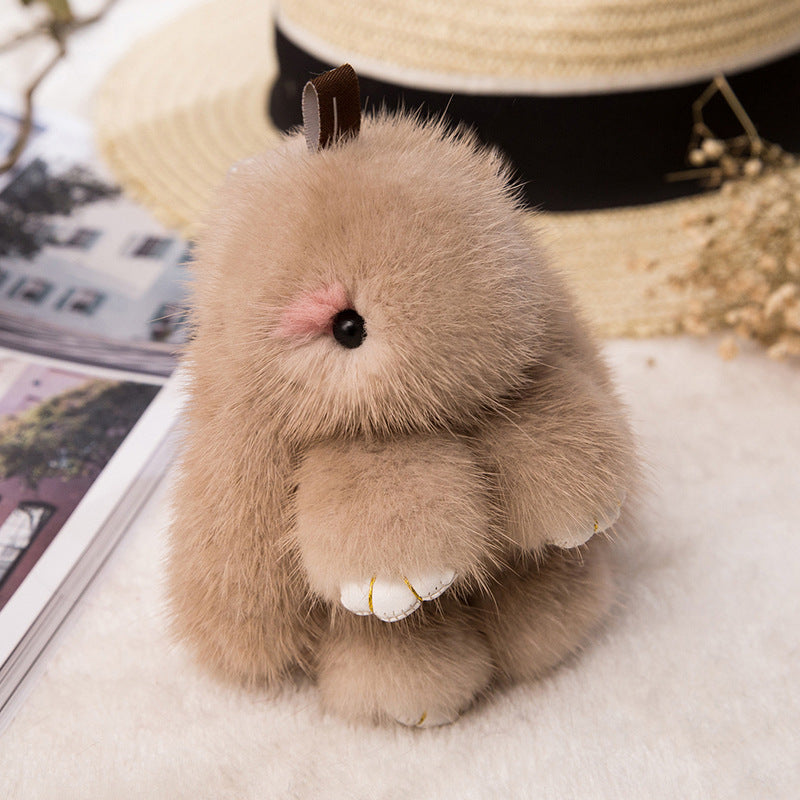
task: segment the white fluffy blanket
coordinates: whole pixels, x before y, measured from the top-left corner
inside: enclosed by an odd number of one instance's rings
[[[800,562],[796,546],[800,504],[800,369],[750,352],[729,363],[719,359],[712,341],[669,340],[610,342],[607,348],[652,470],[654,489],[639,538],[618,548],[625,579],[625,605],[583,653],[543,682],[510,689],[468,713],[452,727],[424,730],[358,728],[321,713],[314,687],[303,686],[274,698],[221,685],[197,671],[180,648],[171,647],[165,635],[160,583],[167,493],[155,496],[86,603],[20,713],[0,741],[0,798],[41,798],[260,798],[582,798],[791,798],[800,790],[800,666],[798,655]]]

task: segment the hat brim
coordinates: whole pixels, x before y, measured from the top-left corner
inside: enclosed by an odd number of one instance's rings
[[[227,0],[218,0],[191,10],[163,29],[139,42],[110,72],[98,94],[94,115],[99,148],[123,187],[164,222],[192,238],[216,188],[234,161],[279,144],[283,135],[271,124],[264,105],[276,71],[270,5],[259,0],[241,0],[233,13]],[[530,213],[530,225],[542,234],[555,266],[564,273],[588,319],[601,336],[643,336],[674,333],[695,304],[703,299],[696,289],[675,290],[676,279],[692,266],[703,243],[686,227],[703,216],[723,217],[734,199],[719,191],[680,200],[639,207],[586,212]]]

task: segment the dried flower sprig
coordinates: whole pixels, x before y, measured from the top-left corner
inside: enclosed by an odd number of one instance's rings
[[[670,277],[671,285],[692,295],[688,312],[679,322],[680,330],[700,336],[714,330],[733,330],[719,345],[722,358],[733,358],[738,351],[737,338],[755,340],[766,346],[770,357],[800,356],[800,171],[797,158],[779,146],[763,139],[724,76],[717,76],[693,104],[693,124],[686,159],[695,168],[667,176],[671,180],[700,179],[707,188],[718,188],[728,198],[723,211],[705,211],[684,219],[685,232],[697,240],[699,254],[684,273]],[[704,108],[719,92],[742,127],[742,134],[726,140],[716,136],[704,119]]]
[[[22,91],[22,115],[14,142],[5,157],[0,163],[0,174],[8,171],[16,164],[24,149],[30,135],[33,123],[33,97],[36,90],[44,79],[67,52],[67,41],[71,34],[100,20],[117,0],[107,0],[98,12],[84,17],[75,17],[68,0],[41,0],[48,8],[48,17],[42,22],[0,44],[0,55],[38,36],[45,36],[53,40],[56,45],[56,53]],[[36,0],[21,0],[23,5],[30,5]]]
[[[744,179],[725,183],[721,190],[730,200],[724,213],[716,214],[705,213],[683,220],[688,235],[696,236],[701,244],[698,256],[683,275],[673,277],[671,282],[676,288],[691,291],[697,298],[681,322],[681,328],[689,333],[702,334],[712,330],[732,330],[737,338],[755,340],[767,347],[768,356],[778,359],[800,356],[800,169],[787,169],[753,180]],[[730,358],[736,353],[735,338],[729,337],[722,343],[721,354]]]
[[[693,125],[687,152],[687,160],[691,169],[671,173],[666,176],[667,181],[699,180],[705,188],[716,188],[726,181],[742,177],[756,177],[767,169],[793,165],[797,159],[778,145],[762,138],[725,77],[718,74],[692,105]],[[743,134],[727,139],[719,138],[706,123],[703,112],[708,103],[720,93],[743,129]]]

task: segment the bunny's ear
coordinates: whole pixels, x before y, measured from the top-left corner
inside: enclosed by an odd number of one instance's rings
[[[302,97],[302,110],[306,142],[310,151],[315,152],[332,144],[338,140],[357,136],[360,129],[360,95],[358,79],[354,69],[347,63],[335,69],[327,72],[310,81],[305,85]]]

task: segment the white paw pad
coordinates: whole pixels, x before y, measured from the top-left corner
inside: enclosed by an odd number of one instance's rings
[[[572,531],[563,531],[552,536],[549,543],[561,548],[568,549],[577,547],[585,543],[595,534],[605,531],[615,523],[620,516],[621,508],[626,498],[626,492],[620,492],[620,498],[610,508],[594,517],[590,524],[577,528]]]
[[[441,571],[403,577],[399,580],[373,576],[370,580],[358,582],[347,582],[341,586],[341,604],[356,615],[373,615],[386,622],[398,621],[408,616],[420,607],[423,601],[433,600],[442,594],[454,581],[456,573],[452,570]]]

